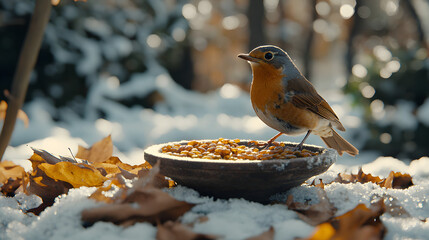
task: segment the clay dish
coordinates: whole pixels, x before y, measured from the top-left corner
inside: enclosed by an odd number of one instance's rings
[[[173,142],[151,146],[144,151],[144,159],[153,165],[160,161],[160,173],[171,178],[179,184],[196,190],[203,195],[213,196],[219,198],[244,198],[250,200],[261,202],[267,201],[271,195],[286,191],[291,188],[301,185],[304,181],[313,176],[323,173],[336,161],[337,153],[332,149],[328,149],[312,145],[304,145],[304,148],[314,152],[317,151],[321,153],[315,156],[290,159],[256,160],[226,160],[218,159],[214,160],[185,157],[177,157],[165,153],[161,153],[161,148],[166,145],[179,143],[185,145],[189,141],[183,141],[179,142]],[[240,144],[247,145],[250,140],[241,140]],[[296,146],[297,143],[284,142],[288,146]]]

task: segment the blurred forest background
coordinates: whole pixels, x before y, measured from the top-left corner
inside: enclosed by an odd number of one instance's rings
[[[156,74],[165,71],[184,88],[203,93],[207,93],[231,83],[246,91],[250,89],[251,71],[247,63],[236,58],[237,54],[247,52],[259,45],[272,44],[280,46],[288,52],[303,72],[323,95],[337,92],[344,93],[352,99],[353,107],[362,113],[356,124],[369,130],[363,149],[377,149],[384,155],[415,159],[429,154],[429,62],[428,58],[429,10],[429,0],[267,0],[262,1],[252,0],[90,0],[82,2],[52,0],[54,5],[35,70],[28,90],[26,101],[43,97],[51,100],[57,110],[66,108],[85,118],[103,117],[104,111],[96,106],[88,106],[88,100],[97,85],[103,82],[108,85],[119,85],[133,81],[135,73]],[[0,0],[0,89],[10,89],[18,57],[34,6],[34,0]],[[159,92],[135,88],[126,95],[117,96],[109,100],[125,106],[141,105],[149,109],[166,97]],[[60,119],[61,111],[53,111],[53,118]]]

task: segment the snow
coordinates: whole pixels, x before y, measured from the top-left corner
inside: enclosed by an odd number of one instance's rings
[[[163,68],[154,63],[145,73],[134,73],[126,83],[122,83],[114,76],[102,77],[92,83],[84,107],[84,118],[67,108],[55,109],[50,101],[40,98],[26,104],[24,108],[30,119],[29,127],[25,128],[22,122],[18,121],[11,143],[6,152],[5,159],[23,165],[27,171],[32,168],[28,160],[32,153],[31,147],[43,149],[51,153],[68,157],[77,152],[78,145],[89,146],[111,133],[115,147],[114,154],[126,163],[139,164],[143,162],[143,150],[151,145],[181,140],[218,138],[267,140],[277,133],[265,125],[256,117],[249,100],[249,95],[233,85],[228,84],[216,91],[202,94],[186,90],[178,86]],[[306,183],[287,192],[274,195],[271,199],[283,203],[291,193],[296,201],[314,203],[319,201],[315,187],[307,185],[312,181],[322,179],[325,184],[332,182],[339,172],[357,172],[360,167],[367,173],[385,178],[391,170],[411,174],[415,185],[405,190],[386,189],[372,183],[341,184],[337,183],[327,184],[325,190],[329,199],[338,210],[336,214],[340,215],[352,209],[359,203],[369,204],[383,197],[390,201],[397,201],[412,217],[398,218],[385,213],[381,218],[388,230],[386,239],[422,239],[429,235],[428,222],[419,221],[429,218],[429,182],[428,157],[406,162],[374,152],[363,151],[356,157],[340,156],[327,172],[309,179]],[[87,198],[95,188],[81,187],[57,198],[55,204],[37,216],[22,211],[40,204],[41,198],[19,194],[12,198],[0,196],[0,239],[155,239],[156,227],[146,223],[139,223],[127,228],[116,226],[110,223],[100,222],[86,229],[82,226],[80,218],[81,211],[99,204]],[[216,199],[199,195],[197,191],[181,186],[165,190],[175,198],[197,204],[179,220],[191,224],[193,231],[220,236],[224,239],[243,239],[260,234],[273,227],[275,231],[275,239],[293,239],[297,237],[308,237],[315,228],[300,220],[294,211],[290,211],[284,203],[266,205],[241,199]],[[365,134],[369,134],[360,121],[363,111],[350,108],[350,99],[333,94],[324,95],[336,110],[340,119],[352,119],[351,124],[345,123],[348,132],[340,133],[359,149],[364,142]],[[158,91],[165,99],[155,105],[154,109],[147,109],[140,106],[126,107],[116,101],[132,96],[143,97],[153,91]],[[100,64],[98,59],[87,59],[92,63],[79,67],[82,72],[93,71]],[[128,54],[128,43],[119,40],[114,54]],[[397,115],[395,122],[403,124],[408,129],[414,128],[414,124]],[[427,104],[419,109],[419,121],[426,120]],[[310,136],[307,143],[322,146],[322,141],[316,136]],[[294,137],[282,136],[278,140],[300,142],[303,136]],[[407,103],[402,103],[399,114],[410,114]],[[100,110],[105,113],[105,118],[97,117]],[[207,217],[208,221],[199,221],[203,217]],[[353,139],[354,134],[361,138]]]
[[[91,239],[95,238],[118,239],[154,239],[156,234],[156,228],[146,223],[140,223],[128,228],[119,227],[109,223],[100,222],[88,228],[82,227],[80,219],[80,212],[84,209],[93,207],[101,204],[87,198],[96,188],[83,187],[78,189],[71,189],[68,194],[58,197],[55,204],[46,210],[38,217],[31,214],[25,214],[21,211],[40,204],[41,198],[19,194],[12,198],[0,196],[0,239]],[[285,204],[278,204],[266,205],[241,199],[216,199],[206,196],[200,196],[198,192],[182,186],[178,186],[166,191],[177,199],[196,204],[194,208],[181,218],[182,223],[193,223],[192,229],[197,232],[222,236],[226,239],[243,239],[260,234],[273,226],[275,231],[275,239],[293,239],[297,237],[306,237],[313,231],[313,227],[300,220],[295,212],[289,210]],[[386,239],[396,239],[400,238],[421,239],[429,234],[429,223],[419,221],[429,218],[429,184],[428,171],[421,168],[428,165],[429,157],[424,157],[407,164],[390,157],[379,157],[374,161],[362,166],[365,172],[378,173],[382,176],[386,176],[389,171],[393,170],[411,174],[415,185],[405,190],[382,188],[373,183],[357,184],[347,184],[333,183],[325,185],[325,190],[329,199],[338,210],[336,216],[340,215],[352,209],[359,203],[369,204],[383,197],[390,201],[397,201],[413,218],[403,218],[393,217],[386,213],[381,218],[388,230]],[[310,200],[311,204],[318,203],[316,188],[305,184],[286,193],[275,195],[276,200],[284,201],[288,194],[293,194],[295,201],[303,201]],[[27,145],[41,146],[44,142],[46,147],[57,140],[57,146],[69,144],[77,139],[69,138],[52,138],[31,142]],[[323,179],[325,183],[329,183],[333,176],[337,174],[340,168],[334,164],[333,168],[314,178]],[[208,221],[197,221],[202,217],[208,217]],[[7,156],[13,156],[9,148]]]
[[[98,119],[94,122],[74,117],[70,121],[57,124],[50,118],[50,103],[39,99],[27,105],[26,110],[31,119],[29,128],[18,125],[14,138],[14,143],[27,142],[7,149],[6,158],[26,166],[27,171],[31,166],[26,159],[32,155],[31,147],[41,148],[58,155],[70,156],[69,147],[72,152],[77,152],[77,145],[88,146],[110,132],[116,145],[115,154],[125,161],[136,164],[143,161],[143,146],[179,138],[236,137],[258,138],[263,139],[271,136],[272,131],[261,125],[256,131],[244,126],[249,121],[255,121],[248,107],[237,108],[249,114],[239,117],[237,112],[220,113],[224,106],[238,104],[233,101],[244,101],[235,93],[226,96],[234,96],[233,100],[224,97],[218,91],[207,95],[195,95],[188,98],[198,98],[202,101],[210,103],[219,112],[204,112],[198,104],[191,105],[199,114],[191,114],[189,109],[182,109],[183,115],[174,114],[166,115],[152,110],[137,108],[126,109],[121,106],[112,105],[107,119]],[[336,214],[340,215],[352,209],[359,203],[369,204],[381,197],[397,200],[413,218],[395,218],[385,213],[381,218],[388,230],[386,239],[410,238],[415,239],[423,238],[429,234],[429,224],[421,221],[429,217],[428,197],[429,193],[429,171],[426,167],[429,163],[429,157],[424,157],[407,163],[391,157],[378,157],[376,153],[364,152],[356,158],[339,157],[334,165],[327,172],[308,180],[321,179],[326,183],[331,182],[339,172],[356,172],[361,165],[364,172],[386,178],[391,170],[412,174],[415,185],[406,190],[384,189],[373,183],[341,184],[337,183],[327,184],[325,190],[329,199],[338,210]],[[81,210],[100,204],[87,198],[95,189],[83,187],[78,189],[73,189],[66,195],[60,196],[52,207],[48,208],[38,217],[31,214],[23,214],[24,210],[40,204],[41,198],[19,194],[12,198],[0,196],[0,239],[92,239],[96,238],[111,239],[155,239],[157,229],[148,223],[140,223],[128,228],[119,227],[109,223],[100,222],[88,228],[81,226],[80,215]],[[314,228],[298,218],[296,213],[289,210],[285,204],[265,205],[240,199],[215,199],[205,196],[200,196],[196,191],[182,186],[165,190],[177,199],[198,204],[181,218],[182,223],[193,223],[192,229],[197,232],[221,236],[225,239],[243,239],[265,232],[272,226],[275,231],[275,239],[290,239],[309,236]],[[309,201],[313,204],[318,202],[317,194],[314,187],[305,184],[286,193],[280,193],[272,198],[284,202],[288,194],[293,194],[295,201]],[[208,217],[208,221],[197,221],[203,216]],[[241,92],[242,98],[249,97]],[[175,103],[167,101],[166,105]],[[128,119],[124,118],[125,113]]]

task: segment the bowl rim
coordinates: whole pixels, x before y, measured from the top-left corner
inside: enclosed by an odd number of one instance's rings
[[[233,165],[242,164],[253,164],[257,165],[266,164],[285,163],[285,162],[289,163],[307,161],[311,159],[320,158],[328,158],[334,154],[335,156],[336,152],[334,149],[326,148],[320,146],[308,144],[304,144],[302,148],[314,148],[320,150],[320,153],[317,155],[307,157],[303,157],[288,159],[280,159],[258,160],[251,160],[241,159],[237,160],[215,159],[207,159],[175,156],[165,153],[160,152],[160,150],[163,146],[175,144],[185,144],[191,141],[197,141],[210,142],[218,139],[203,139],[201,140],[186,140],[176,141],[153,145],[149,147],[144,150],[144,154],[152,155],[152,156],[172,161],[177,161],[193,163],[199,163],[222,164],[235,164]],[[268,141],[260,140],[240,139],[240,143],[252,141],[266,142]],[[295,146],[299,143],[286,141],[281,141],[281,143],[285,143],[287,145],[291,145]]]

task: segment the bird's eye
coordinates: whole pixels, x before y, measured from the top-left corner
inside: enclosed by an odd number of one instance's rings
[[[273,59],[274,57],[273,53],[271,52],[267,52],[267,54],[266,52],[264,56],[265,60],[269,60],[268,61]]]

